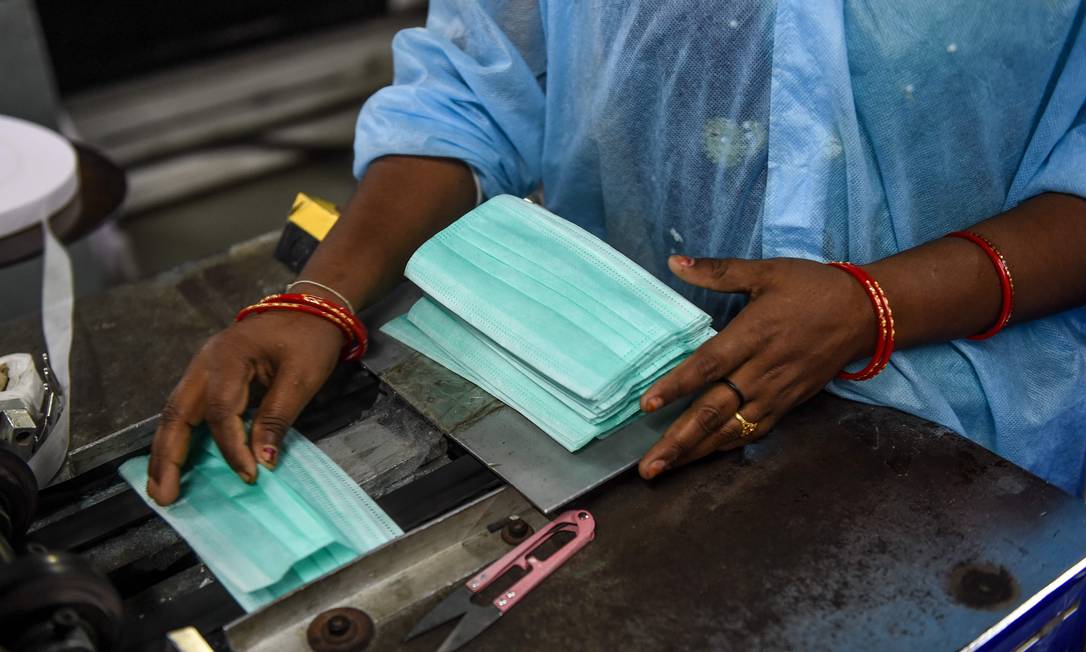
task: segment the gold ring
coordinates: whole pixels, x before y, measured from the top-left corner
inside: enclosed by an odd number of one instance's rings
[[[754,433],[758,427],[758,423],[756,422],[749,421],[738,412],[736,412],[734,416],[737,421],[741,424],[741,437],[744,438],[748,437]]]

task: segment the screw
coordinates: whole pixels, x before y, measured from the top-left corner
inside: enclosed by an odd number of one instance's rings
[[[375,635],[375,626],[372,619],[364,612],[358,609],[349,607],[340,607],[321,612],[311,621],[306,630],[306,640],[310,649],[316,652],[342,652],[346,650],[356,651],[365,650]]]
[[[53,621],[58,625],[67,628],[71,628],[78,624],[79,618],[75,611],[69,608],[65,608],[57,611],[53,614]]]
[[[512,591],[510,591],[505,594],[506,596],[506,598],[514,598],[516,594]]]
[[[590,516],[588,512],[583,511],[578,513],[578,518],[581,520],[587,520]]]
[[[530,524],[516,516],[512,516],[502,529],[501,534],[502,539],[507,543],[511,545],[515,545],[520,543],[533,533],[534,531]]]
[[[344,616],[340,615],[336,615],[328,621],[327,626],[328,632],[332,635],[337,637],[342,636],[350,629],[350,621]]]

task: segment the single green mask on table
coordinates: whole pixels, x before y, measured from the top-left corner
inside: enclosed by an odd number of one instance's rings
[[[639,397],[644,390],[714,334],[709,316],[600,239],[538,206],[511,196],[498,196],[476,208],[424,244],[409,261],[405,274],[428,294],[405,315],[385,325],[382,330],[483,388],[526,416],[571,452],[624,424],[639,413]]]
[[[255,484],[247,484],[227,465],[205,426],[194,430],[190,457],[181,479],[181,495],[175,503],[162,508],[146,494],[148,456],[131,459],[120,466],[120,474],[144,500],[184,538],[245,611],[251,611],[355,559],[362,554],[404,533],[349,476],[311,442],[292,430],[283,441],[280,462],[274,471],[260,468]]]

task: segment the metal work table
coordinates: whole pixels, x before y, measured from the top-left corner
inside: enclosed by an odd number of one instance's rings
[[[648,484],[629,471],[573,502],[576,507],[591,510],[599,524],[596,539],[474,643],[476,649],[949,649],[991,643],[1010,650],[1043,626],[1082,628],[1082,618],[1071,618],[1081,593],[1086,541],[1086,505],[953,433],[902,413],[820,396],[785,419],[772,435],[740,451],[719,455]],[[228,323],[237,307],[284,284],[289,275],[269,257],[275,240],[262,239],[205,262],[77,304],[73,370],[75,375],[72,474],[86,473],[145,446],[161,401],[202,339]],[[513,489],[493,481],[463,495],[468,503],[268,607],[232,623],[225,633],[235,651],[304,649],[304,628],[319,611],[335,606],[356,606],[370,613],[378,627],[371,649],[398,649],[401,636],[448,588],[509,547],[485,526],[514,513],[537,525],[546,518]],[[320,439],[318,444],[379,500],[473,461],[464,457],[450,464],[444,433],[464,433],[484,423],[505,423],[509,410],[477,388],[435,365],[378,339],[369,361],[382,383],[379,397],[360,417]],[[130,527],[76,546],[106,572],[116,574],[169,551],[177,559],[187,548],[161,522],[147,517]],[[145,614],[169,604],[176,611],[183,595],[218,588],[199,564],[156,574],[152,585],[128,588],[127,607]],[[0,351],[33,351],[41,346],[35,320],[3,323]],[[1030,610],[1032,600],[1038,602],[1032,625],[1007,635],[997,625]],[[106,482],[97,495],[81,497],[83,510],[102,505],[124,488]],[[196,623],[206,634],[240,614],[234,607]],[[411,643],[410,650],[433,649],[449,630],[445,627]],[[1079,580],[1070,591],[1036,599],[1060,577]],[[366,320],[373,325],[403,309],[403,302],[378,307]],[[73,507],[47,514],[37,532],[48,533]]]

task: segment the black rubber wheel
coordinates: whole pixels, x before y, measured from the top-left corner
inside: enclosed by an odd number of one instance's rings
[[[0,442],[0,509],[3,513],[0,517],[0,534],[10,541],[12,545],[18,547],[31,524],[38,503],[38,489],[35,477],[27,464],[4,442]]]
[[[38,550],[21,557],[15,563],[0,565],[0,647],[17,650],[20,639],[36,625],[50,620],[59,609],[71,609],[94,633],[95,650],[110,650],[117,640],[123,620],[123,608],[120,596],[107,579],[76,554],[60,552],[56,553]]]

